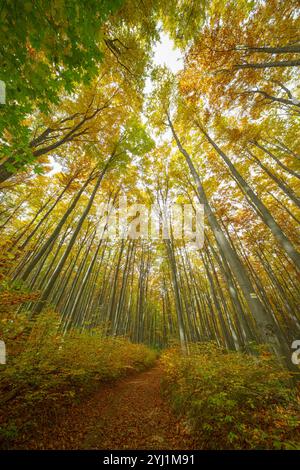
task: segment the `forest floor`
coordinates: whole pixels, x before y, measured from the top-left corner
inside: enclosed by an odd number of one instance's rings
[[[29,448],[42,449],[171,449],[179,449],[183,450],[196,449],[197,445],[184,422],[172,412],[167,400],[163,398],[160,387],[163,371],[159,363],[151,369],[144,372],[132,374],[114,383],[101,386],[100,390],[83,403],[73,406],[66,415],[51,426],[47,426],[39,432],[34,441],[29,444]]]

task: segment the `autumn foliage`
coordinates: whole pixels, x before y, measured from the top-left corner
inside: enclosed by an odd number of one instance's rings
[[[6,366],[1,365],[0,394],[1,392],[0,406],[3,411],[0,422],[0,432],[1,446],[5,448],[22,444],[35,433],[37,428],[52,423],[73,404],[81,400],[99,388],[103,382],[113,380],[133,371],[141,371],[151,366],[156,359],[156,353],[145,346],[131,343],[123,337],[103,337],[101,330],[97,329],[84,331],[71,331],[65,336],[59,330],[58,316],[52,312],[45,312],[32,327],[29,338],[23,341],[22,348],[18,343],[18,354],[14,354],[14,343],[10,342],[9,352],[10,356]],[[22,321],[22,330],[28,326],[28,321],[21,318],[13,321],[13,327],[10,327],[10,335],[12,328],[17,332]],[[2,330],[7,330],[3,321],[1,325]]]
[[[295,392],[291,394],[289,374],[281,369],[269,353],[262,351],[255,356],[234,352],[229,353],[212,343],[206,343],[199,345],[191,345],[191,354],[185,357],[176,349],[167,350],[161,358],[165,372],[163,387],[176,412],[184,416],[188,426],[194,431],[201,449],[299,449],[300,441],[299,413],[300,409],[299,395]]]
[[[71,425],[75,406],[81,432],[74,440],[75,426],[66,427],[61,440],[52,441],[52,448],[96,445],[100,448],[121,445],[177,446],[179,441],[189,449],[294,449],[299,447],[299,405],[296,385],[300,377],[300,339],[299,291],[300,155],[299,138],[300,98],[299,78],[300,56],[300,0],[29,0],[5,0],[0,7],[0,339],[1,351],[0,380],[0,436],[2,448],[46,448],[52,431],[65,418]],[[117,404],[122,403],[121,411],[107,401],[105,419],[97,401],[108,382],[145,369],[140,384],[127,377],[115,384]],[[106,422],[105,432],[80,440],[96,421]],[[159,393],[159,379],[164,374],[164,398]],[[2,359],[3,340],[7,350],[7,363]],[[151,425],[138,418],[141,409]],[[143,426],[144,443],[136,437]],[[83,426],[86,409],[91,420]],[[155,351],[163,351],[160,364]],[[175,409],[173,416],[167,398]],[[151,372],[145,370],[156,363]]]

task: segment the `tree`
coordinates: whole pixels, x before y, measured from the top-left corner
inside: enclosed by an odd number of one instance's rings
[[[104,41],[102,28],[105,21],[122,3],[118,0],[112,1],[98,0],[86,1],[80,5],[75,1],[44,1],[37,3],[30,0],[25,2],[15,2],[10,0],[2,3],[0,12],[1,16],[0,42],[1,72],[0,78],[6,83],[7,103],[1,107],[1,122],[0,133],[4,138],[6,142],[1,151],[4,156],[11,154],[15,150],[25,150],[30,140],[30,132],[25,120],[28,116],[37,109],[45,113],[49,113],[53,104],[58,104],[61,98],[62,93],[76,92],[79,83],[88,83],[97,73],[99,65],[103,58]]]

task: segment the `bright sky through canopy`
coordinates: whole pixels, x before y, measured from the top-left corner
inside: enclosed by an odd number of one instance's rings
[[[174,43],[172,39],[170,39],[169,35],[161,31],[160,38],[160,42],[155,44],[154,49],[154,55],[153,60],[156,65],[166,65],[171,71],[175,73],[183,68],[183,57],[179,49],[175,47]]]
[[[183,58],[182,54],[179,49],[174,46],[174,41],[170,39],[169,35],[164,32],[160,32],[160,41],[155,44],[153,50],[153,65],[158,66],[167,66],[174,74],[183,68]],[[151,92],[152,88],[151,78],[149,76],[146,81],[145,90],[147,94]]]

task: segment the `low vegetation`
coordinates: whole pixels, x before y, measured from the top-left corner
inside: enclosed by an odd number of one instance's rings
[[[193,346],[190,356],[184,356],[176,349],[169,350],[163,354],[162,361],[165,370],[164,391],[170,399],[175,411],[186,417],[187,425],[196,433],[200,448],[205,449],[300,449],[300,405],[296,390],[291,393],[290,380],[288,373],[278,368],[271,355],[263,351],[257,356],[251,356],[241,353],[224,351],[212,343]]]
[[[7,339],[9,353],[7,365],[1,365],[0,394],[0,405],[5,415],[0,420],[0,434],[1,446],[5,448],[10,447],[22,440],[29,437],[38,429],[44,425],[52,422],[73,404],[78,402],[100,387],[102,382],[113,380],[133,371],[140,371],[152,366],[156,359],[156,353],[143,345],[134,344],[121,337],[105,337],[99,328],[81,331],[72,330],[64,336],[59,330],[59,320],[56,314],[48,311],[35,322],[28,337],[20,332],[28,330],[28,320],[19,317],[17,321],[10,320],[2,322],[1,329]]]

